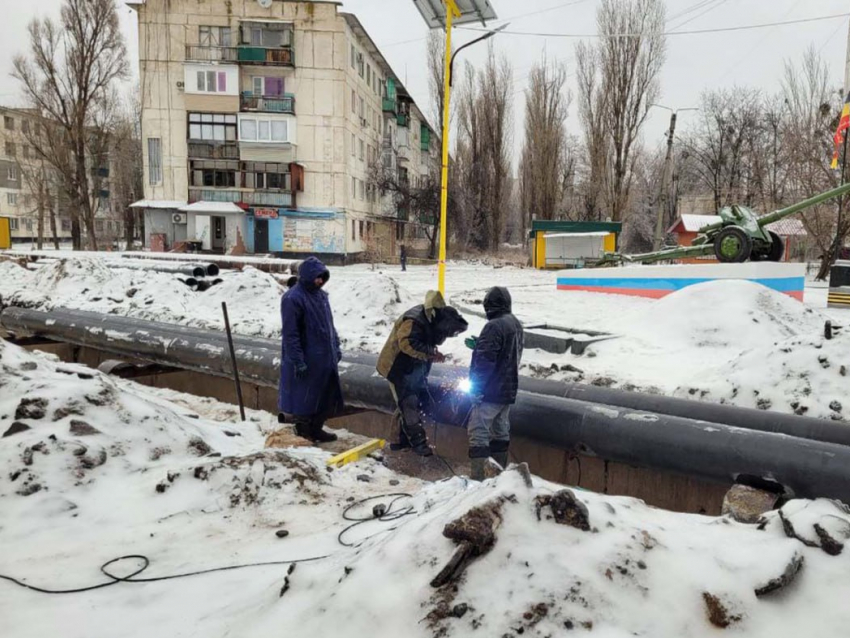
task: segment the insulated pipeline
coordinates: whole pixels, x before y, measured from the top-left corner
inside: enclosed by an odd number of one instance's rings
[[[595,456],[617,462],[726,483],[741,475],[752,475],[776,481],[802,497],[831,497],[850,502],[850,447],[673,416],[521,391],[511,417],[513,433],[547,446]],[[136,359],[229,378],[232,372],[225,341],[218,332],[140,321],[136,327],[109,322],[110,316],[98,321],[67,311],[46,313],[10,307],[0,315],[0,325],[15,334],[35,334]],[[339,370],[347,405],[392,413],[395,407],[387,382],[375,373],[373,364],[343,360]],[[265,341],[274,348],[247,343],[242,337],[234,343],[240,374],[258,385],[277,387],[280,360],[276,341]],[[430,387],[436,403],[435,416],[440,423],[462,426],[469,409],[469,398],[452,390],[443,377],[435,376]]]
[[[656,413],[759,431],[776,433],[828,443],[850,446],[850,426],[830,421],[760,410],[598,387],[586,384],[553,381],[520,376],[519,388],[527,392],[632,410]],[[154,328],[158,334],[197,340],[202,333],[202,341],[210,346],[226,347],[226,334],[215,330],[201,330],[183,325],[154,322],[126,317],[59,308],[48,314],[30,310],[14,309],[22,330],[32,330],[31,334],[41,334],[47,319],[77,326],[99,326],[103,329],[121,331],[141,330],[144,334]],[[249,353],[267,350],[277,354],[280,350],[280,340],[234,334],[234,343],[237,348]],[[438,364],[433,367],[432,378],[450,380],[467,377],[466,368]],[[368,353],[348,351],[343,353],[343,361],[360,364],[374,369],[378,356]]]

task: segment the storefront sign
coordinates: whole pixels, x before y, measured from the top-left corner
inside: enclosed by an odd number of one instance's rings
[[[277,209],[269,208],[258,208],[254,210],[254,217],[258,219],[276,219],[279,217]]]

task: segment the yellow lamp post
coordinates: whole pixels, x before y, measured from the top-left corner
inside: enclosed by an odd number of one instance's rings
[[[487,20],[495,20],[497,16],[487,0],[413,0],[429,27],[445,29],[444,97],[443,102],[442,133],[442,143],[440,235],[438,274],[438,290],[445,296],[448,183],[450,94],[452,83],[452,68],[455,55],[464,48],[493,36],[508,25],[505,25],[463,45],[453,55],[451,49],[452,25],[474,22],[485,24]]]

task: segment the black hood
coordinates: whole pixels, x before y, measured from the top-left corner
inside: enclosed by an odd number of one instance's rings
[[[299,268],[299,282],[309,290],[316,290],[314,280],[320,277],[326,282],[329,280],[330,274],[327,268],[320,260],[312,256],[302,262]]]
[[[512,306],[512,302],[510,294],[507,288],[503,287],[492,287],[484,298],[483,305],[488,319],[492,319],[511,312]]]
[[[435,313],[434,326],[438,344],[442,344],[447,338],[456,336],[468,329],[468,323],[455,308],[450,307],[436,309]]]

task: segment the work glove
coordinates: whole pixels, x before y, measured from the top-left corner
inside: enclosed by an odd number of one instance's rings
[[[295,364],[295,375],[296,379],[301,380],[305,379],[308,372],[308,368],[306,364],[302,362]]]
[[[476,336],[470,336],[465,339],[464,342],[466,346],[467,347],[472,350],[474,350],[477,345],[478,337]]]
[[[431,357],[432,362],[441,363],[445,362],[446,358],[446,356],[437,350],[436,349],[434,353]]]

